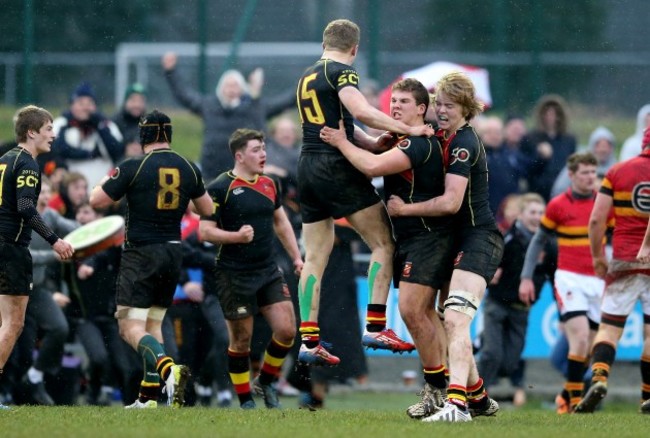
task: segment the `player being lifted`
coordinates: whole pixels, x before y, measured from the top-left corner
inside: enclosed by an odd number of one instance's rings
[[[305,264],[299,281],[300,327],[302,342],[299,358],[301,362],[316,365],[336,365],[340,360],[325,349],[320,341],[318,317],[321,280],[334,243],[334,219],[345,217],[361,236],[371,250],[368,277],[369,295],[366,326],[362,341],[368,347],[385,349],[397,352],[413,350],[414,346],[402,340],[391,330],[386,328],[386,304],[392,272],[392,260],[394,248],[390,224],[385,207],[368,178],[349,163],[341,153],[324,142],[320,136],[321,127],[328,126],[336,129],[342,118],[348,140],[355,142],[353,117],[370,127],[416,136],[434,134],[429,126],[408,126],[372,107],[358,89],[359,76],[351,65],[357,56],[360,33],[359,26],[348,20],[340,19],[329,23],[323,33],[323,53],[321,59],[305,71],[298,84],[297,101],[302,123],[303,141],[298,168],[298,178],[305,250]]]

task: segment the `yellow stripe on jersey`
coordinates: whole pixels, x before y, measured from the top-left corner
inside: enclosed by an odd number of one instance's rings
[[[632,193],[630,192],[615,192],[613,198],[615,200],[624,200],[631,201],[632,197]]]
[[[556,232],[559,233],[571,236],[584,236],[588,235],[588,226],[569,226],[561,225],[557,227]]]
[[[648,216],[649,215],[636,211],[634,208],[630,207],[614,207],[614,211],[617,216],[632,216],[636,217],[647,218]]]
[[[557,226],[557,224],[546,216],[543,216],[541,220],[541,224],[546,228],[552,230],[554,230]]]
[[[588,247],[590,244],[589,237],[579,238],[566,238],[558,237],[557,242],[558,246],[575,247],[584,246]]]

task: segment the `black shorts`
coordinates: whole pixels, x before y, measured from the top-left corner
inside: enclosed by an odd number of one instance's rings
[[[460,269],[474,273],[483,277],[489,285],[502,259],[504,248],[504,243],[502,235],[497,229],[487,228],[467,228],[456,232],[456,243],[455,258],[453,264],[454,269]]]
[[[435,290],[440,288],[451,279],[453,256],[453,234],[448,230],[439,230],[420,234],[404,239],[398,239],[394,260],[394,281],[397,288],[400,281],[429,286]]]
[[[0,295],[25,296],[29,296],[33,288],[32,265],[32,258],[30,253],[28,247],[21,246],[8,243],[0,243]]]
[[[277,265],[273,264],[266,268],[252,271],[239,271],[219,268],[215,268],[215,281],[219,300],[226,320],[238,320],[253,316],[257,313],[260,307],[291,300],[290,292],[282,274]]]
[[[125,248],[122,253],[119,276],[117,282],[117,292],[116,301],[118,305],[139,308],[150,308],[154,306],[158,307],[167,308],[172,304],[173,296],[180,277],[182,260],[182,247],[180,243],[161,243],[129,248]]]
[[[303,153],[300,158],[298,165],[298,192],[300,196],[300,204],[303,223],[314,223],[331,217],[337,219],[348,216],[382,201],[369,178],[356,169],[342,155],[332,154],[325,154]]]

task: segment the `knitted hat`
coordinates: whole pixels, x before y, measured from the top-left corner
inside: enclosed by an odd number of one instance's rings
[[[73,92],[70,97],[70,102],[72,102],[78,98],[86,96],[92,98],[96,103],[97,99],[91,85],[87,82],[82,82]]]
[[[124,101],[125,101],[133,94],[141,94],[145,96],[146,96],[146,92],[145,88],[142,84],[135,82],[137,83],[133,83],[126,88],[124,96]]]

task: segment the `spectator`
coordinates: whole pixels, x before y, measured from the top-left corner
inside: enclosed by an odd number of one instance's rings
[[[576,140],[574,136],[568,133],[569,122],[566,103],[563,98],[557,95],[544,95],[538,102],[534,111],[534,116],[536,123],[536,128],[523,138],[521,150],[525,156],[532,157],[531,167],[528,173],[528,190],[542,195],[547,202],[550,198],[551,188],[556,178],[566,163],[567,158],[576,151]]]
[[[176,68],[177,62],[177,55],[171,51],[163,56],[162,63],[168,83],[176,99],[184,106],[203,119],[203,143],[201,151],[200,164],[206,183],[231,168],[235,164],[228,148],[228,140],[232,132],[239,128],[247,128],[261,130],[265,128],[266,119],[272,117],[287,108],[295,104],[295,93],[285,94],[272,101],[264,101],[260,98],[263,86],[263,71],[258,68],[252,72],[247,83],[241,73],[236,70],[227,70],[220,78],[214,94],[202,95],[186,85]]]
[[[274,120],[270,125],[270,137],[266,144],[266,151],[267,155],[265,169],[265,173],[273,174],[284,180],[287,179],[295,185],[298,162],[300,151],[298,140],[298,127],[296,122],[290,116],[282,116]]]
[[[61,183],[60,192],[52,196],[49,201],[48,206],[53,209],[66,218],[74,220],[78,209],[88,198],[88,182],[85,176],[79,172],[70,172],[65,175]]]
[[[139,123],[140,119],[146,112],[147,97],[145,89],[143,85],[138,83],[132,83],[126,90],[122,107],[119,112],[113,116],[113,121],[117,126],[121,132],[124,144],[124,154],[127,156],[142,155],[142,147],[140,143],[139,130]]]
[[[602,180],[606,173],[616,162],[616,158],[614,153],[615,149],[615,138],[611,131],[603,126],[599,126],[590,135],[588,146],[586,147],[587,151],[592,152],[597,160],[597,175],[598,181]],[[551,196],[554,197],[562,193],[568,189],[571,183],[567,166],[565,166],[556,179],[551,190]]]
[[[645,129],[650,126],[650,104],[646,104],[640,108],[637,114],[637,119],[636,130],[634,134],[626,139],[622,146],[620,153],[619,161],[624,161],[634,157],[641,153],[642,147],[642,141]]]
[[[487,389],[496,383],[500,375],[513,376],[518,372],[524,347],[530,307],[519,299],[518,293],[519,283],[519,275],[523,266],[525,253],[533,235],[538,229],[545,207],[545,203],[539,194],[529,193],[519,197],[519,214],[517,220],[507,232],[504,239],[505,243],[504,254],[500,266],[490,284],[484,307],[484,328],[481,339],[481,355],[478,364],[479,373],[483,376],[484,383]],[[544,284],[553,272],[555,263],[552,245],[547,244],[543,256],[536,265],[533,277],[537,299]],[[522,377],[516,384],[519,399],[525,397]]]
[[[116,162],[123,156],[124,150],[122,142],[122,136],[117,125],[107,118],[98,110],[96,96],[89,83],[82,83],[75,89],[70,98],[69,110],[55,120],[53,125],[56,137],[52,147],[52,158],[57,165],[62,161],[66,164],[69,170],[79,172],[84,175],[91,186],[95,186],[102,177],[106,175]]]
[[[508,195],[519,193],[520,180],[526,175],[522,157],[518,148],[507,147],[504,140],[504,125],[500,118],[491,116],[480,120],[477,127],[477,132],[485,146],[489,176],[489,201],[492,212],[496,215],[502,202]]]
[[[114,285],[117,279],[121,252],[120,247],[112,247],[74,263],[70,277],[71,303],[67,312],[72,326],[88,357],[87,372],[88,383],[86,400],[89,405],[107,406],[111,404],[113,397],[113,387],[117,387],[122,395],[122,400],[125,405],[133,403],[138,395],[137,389],[142,373],[141,361],[138,355],[120,338],[117,321],[114,316],[116,310]],[[89,205],[87,200],[77,209],[76,220],[83,225],[98,219],[102,216]]]

